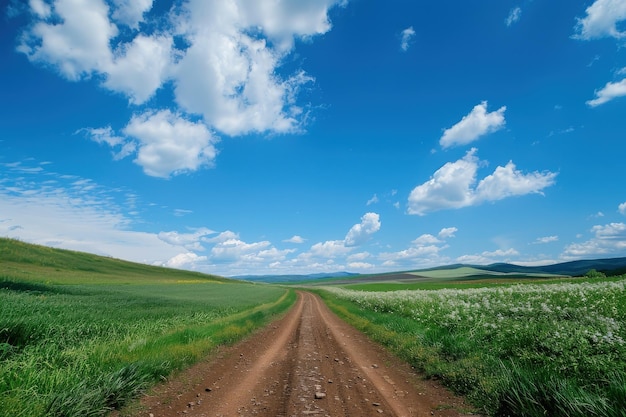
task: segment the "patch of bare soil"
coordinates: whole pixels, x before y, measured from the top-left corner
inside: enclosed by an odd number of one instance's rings
[[[210,361],[199,364],[154,389],[150,394],[142,399],[140,410],[135,412],[134,417],[192,416],[203,417],[242,416],[270,416],[274,417],[309,416],[444,416],[448,417],[468,415],[469,406],[434,381],[425,380],[405,364],[334,315],[318,297],[310,293],[301,293],[297,303],[285,317],[233,347],[221,349]]]

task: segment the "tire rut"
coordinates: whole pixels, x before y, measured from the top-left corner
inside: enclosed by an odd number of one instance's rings
[[[391,355],[333,314],[317,295],[300,291],[297,302],[287,315],[234,347],[222,349],[209,361],[198,364],[157,388],[142,400],[141,411],[127,415],[147,417],[178,416],[217,417],[261,416],[281,417],[304,416],[349,417],[390,416],[404,417],[415,416],[461,416],[463,410],[469,410],[461,398],[455,397],[435,382],[422,379],[407,365]]]

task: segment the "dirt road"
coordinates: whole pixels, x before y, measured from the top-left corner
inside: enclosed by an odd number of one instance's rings
[[[337,318],[318,297],[310,293],[301,293],[298,302],[284,318],[236,346],[224,349],[210,362],[200,364],[159,387],[142,401],[143,408],[136,416],[203,416],[207,417],[228,416],[333,416],[459,416],[470,408],[435,382],[423,380],[407,366],[367,339],[364,335]]]

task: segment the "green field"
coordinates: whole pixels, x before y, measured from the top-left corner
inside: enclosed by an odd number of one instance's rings
[[[478,288],[468,288],[465,283],[453,284],[456,288],[376,292],[328,287],[322,294],[329,305],[342,317],[388,347],[431,377],[439,379],[458,393],[465,395],[487,415],[500,416],[617,416],[626,417],[626,276],[613,278],[581,279],[522,284],[482,283]],[[371,286],[385,284],[365,284],[371,290]]]
[[[196,273],[140,265],[81,253],[56,250],[0,238],[0,416],[102,416],[140,394],[145,388],[207,356],[217,345],[233,343],[287,310],[295,300],[295,292],[274,286],[242,283]]]

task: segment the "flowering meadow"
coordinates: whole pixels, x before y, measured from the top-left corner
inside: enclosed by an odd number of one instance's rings
[[[483,288],[370,292],[333,288],[326,289],[339,299],[351,302],[370,315],[368,320],[380,323],[388,343],[396,344],[401,353],[429,375],[440,378],[456,391],[467,395],[488,414],[506,416],[626,416],[626,277],[609,280],[582,280],[578,282],[542,284],[524,284]],[[399,335],[395,339],[389,333]]]

